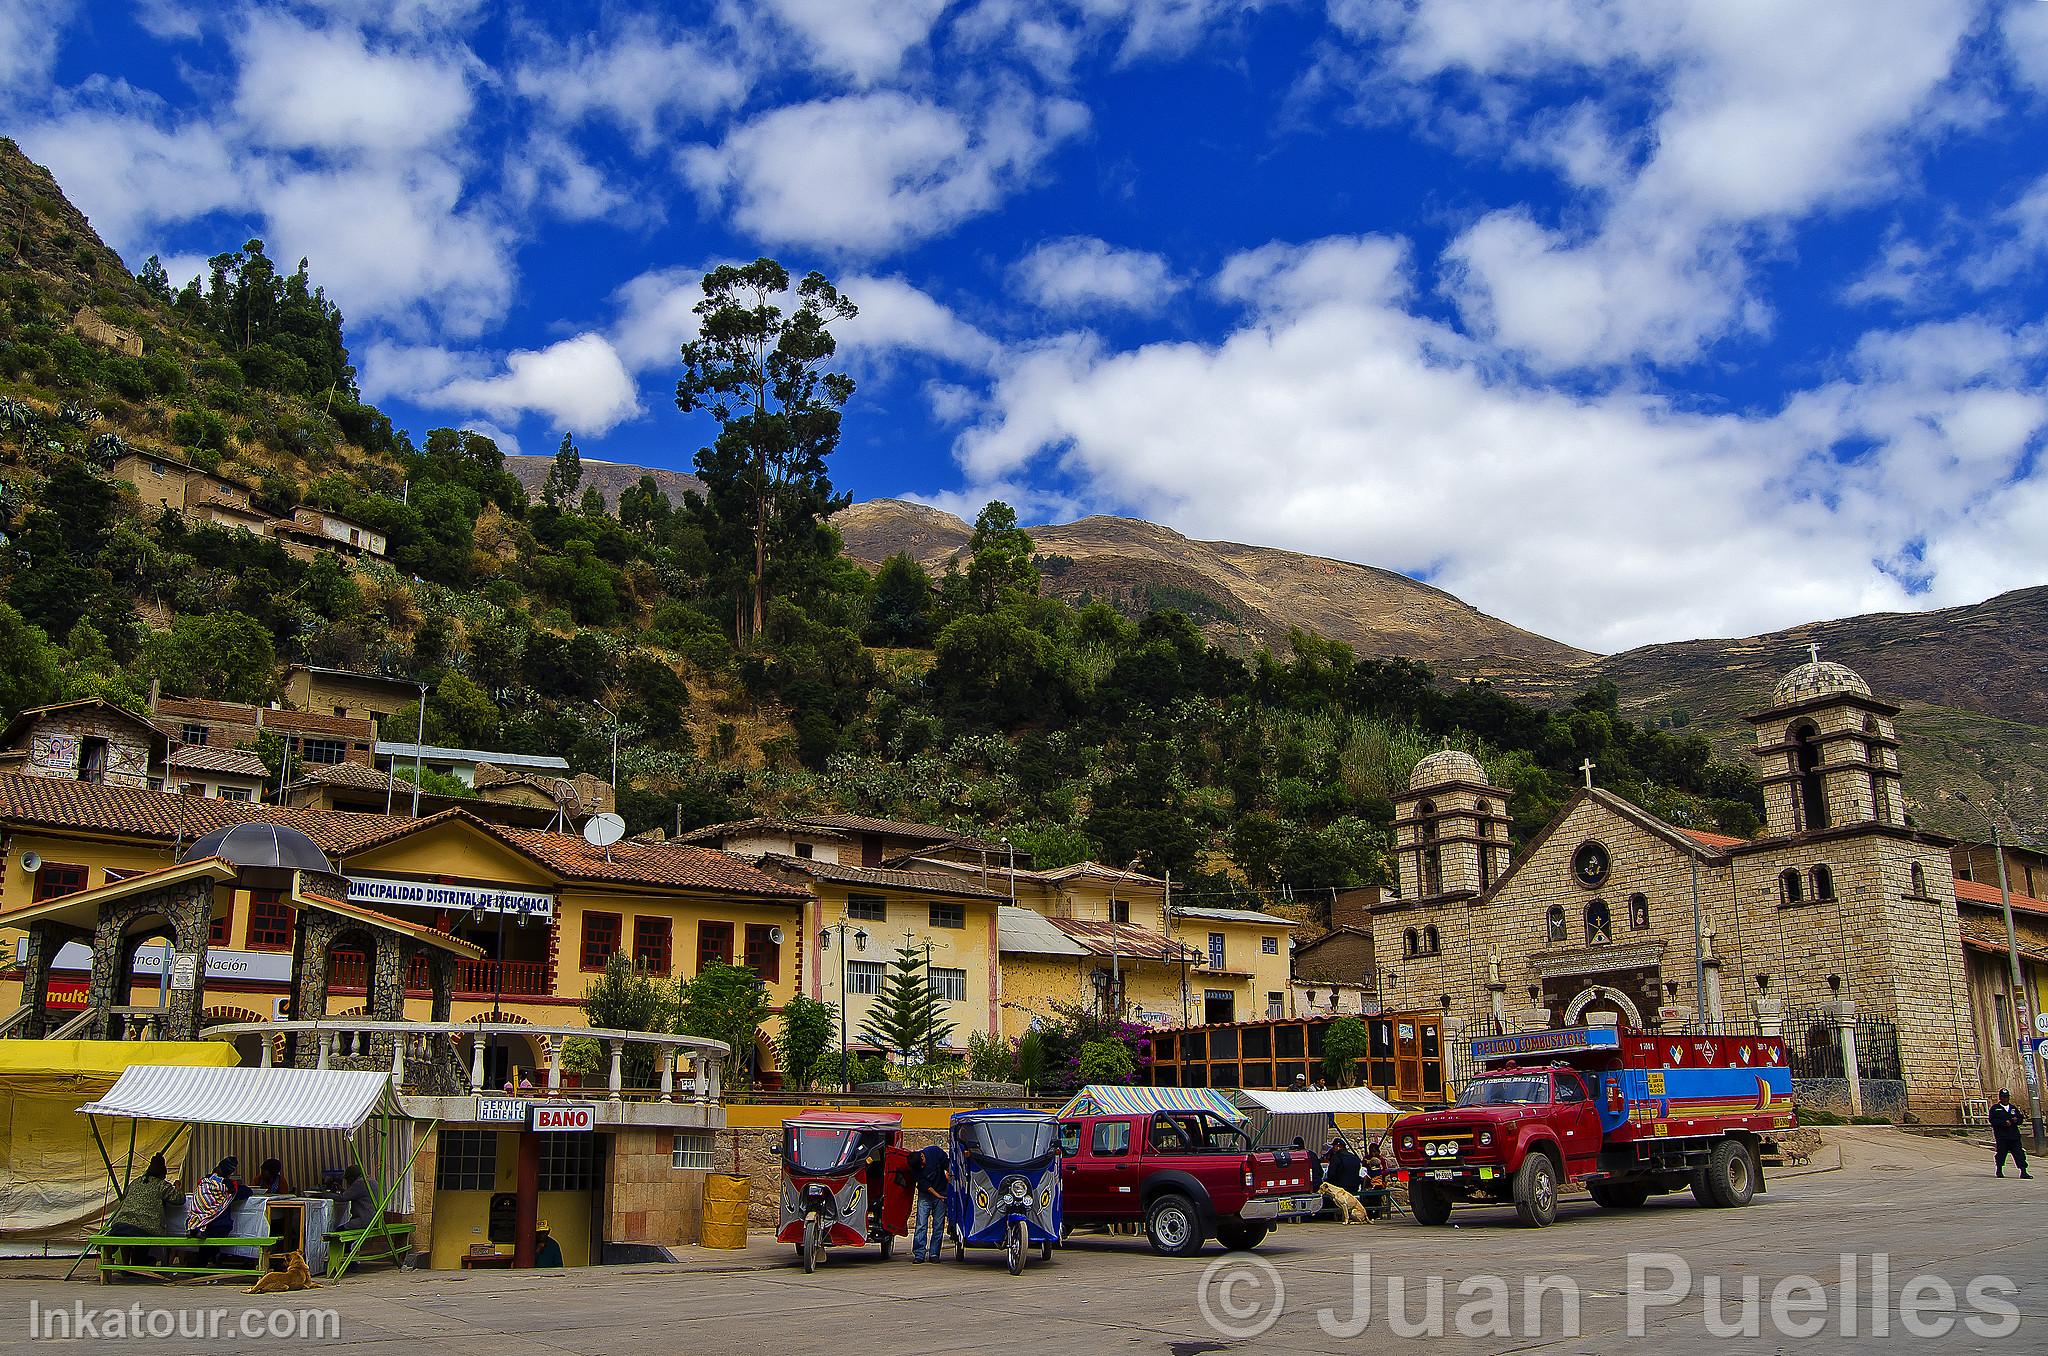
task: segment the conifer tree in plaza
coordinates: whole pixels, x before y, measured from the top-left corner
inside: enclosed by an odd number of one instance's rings
[[[950,1041],[953,1025],[941,1019],[938,1001],[931,987],[923,947],[907,944],[898,948],[891,970],[884,977],[882,989],[861,1030],[862,1038],[903,1058],[927,1056]]]

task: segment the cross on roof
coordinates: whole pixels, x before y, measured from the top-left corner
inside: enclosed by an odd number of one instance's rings
[[[1817,643],[1809,643],[1810,662],[1819,663],[1819,647]]]
[[[1596,765],[1589,757],[1581,765],[1580,769],[1584,777],[1584,782],[1587,789],[1591,789],[1593,785],[1593,773]]]

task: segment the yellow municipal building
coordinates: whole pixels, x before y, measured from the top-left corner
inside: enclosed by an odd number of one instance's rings
[[[27,933],[9,917],[65,895],[172,867],[196,839],[240,823],[272,823],[305,833],[347,881],[348,904],[444,933],[460,942],[450,1014],[457,1021],[497,1012],[540,1027],[582,1023],[579,1004],[591,979],[618,952],[648,973],[686,979],[712,960],[749,966],[761,976],[776,1008],[799,992],[844,1006],[852,1045],[899,947],[922,952],[959,1052],[974,1033],[1021,1034],[1058,1004],[1114,1008],[1142,1024],[1164,1027],[1279,1016],[1288,985],[1290,919],[1248,911],[1178,906],[1162,880],[1089,862],[1042,872],[1017,865],[1006,848],[919,824],[836,814],[720,825],[672,842],[629,840],[599,848],[578,835],[494,822],[461,807],[413,817],[302,809],[31,775],[0,775],[0,1017],[20,1006]],[[293,977],[293,904],[280,890],[221,888],[205,951],[204,1014],[208,1023],[247,1023],[284,1017]],[[338,946],[327,958],[330,1018],[363,1011],[371,958]],[[49,959],[49,1009],[83,1011],[91,956],[75,942]],[[492,1048],[488,1084],[514,1081],[550,1064],[549,1036]],[[136,947],[124,1006],[156,1008],[167,947]],[[423,960],[406,977],[406,1017],[428,1019],[433,999]],[[774,1080],[773,1047],[763,1036],[754,1065]]]

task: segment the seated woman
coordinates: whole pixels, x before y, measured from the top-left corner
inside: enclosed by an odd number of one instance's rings
[[[250,1189],[236,1178],[238,1158],[231,1156],[223,1159],[209,1175],[203,1178],[196,1189],[187,1224],[188,1237],[201,1240],[231,1235],[233,1226],[233,1206],[250,1195]],[[212,1246],[202,1246],[199,1251],[200,1265],[211,1265],[216,1251]]]
[[[167,1166],[160,1152],[152,1158],[143,1176],[129,1185],[103,1231],[107,1234],[134,1237],[163,1237],[167,1213],[183,1203],[183,1193],[167,1181]],[[130,1262],[150,1262],[156,1260],[153,1248],[123,1248]]]
[[[280,1159],[270,1158],[263,1162],[252,1184],[254,1190],[269,1195],[288,1195],[291,1189],[283,1171]]]

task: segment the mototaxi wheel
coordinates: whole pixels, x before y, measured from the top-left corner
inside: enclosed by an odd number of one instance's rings
[[[814,1217],[805,1221],[803,1237],[799,1245],[799,1254],[805,1274],[813,1274],[820,1259],[819,1254],[821,1250],[820,1225]]]
[[[1021,1274],[1024,1267],[1028,1251],[1026,1243],[1026,1227],[1021,1220],[1012,1223],[1007,1233],[1006,1252],[1006,1260],[1009,1272],[1013,1276]]]

